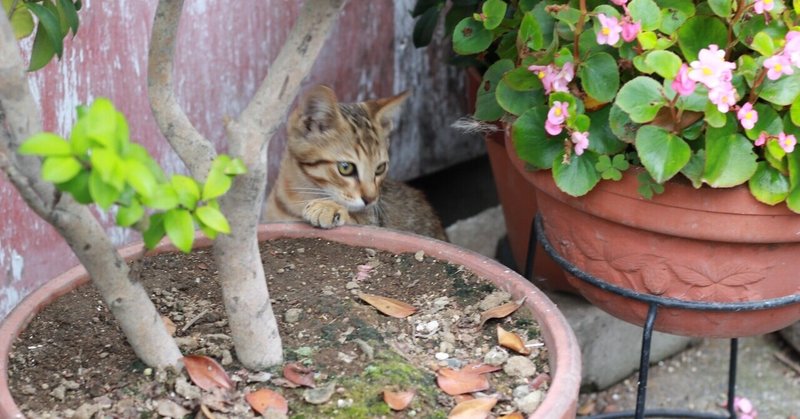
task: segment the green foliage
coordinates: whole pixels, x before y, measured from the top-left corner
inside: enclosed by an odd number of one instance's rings
[[[202,184],[187,176],[177,175],[168,178],[144,147],[130,142],[128,126],[124,116],[106,99],[100,98],[87,108],[81,107],[69,140],[52,133],[41,133],[34,135],[20,145],[19,154],[42,157],[42,179],[56,184],[58,189],[71,195],[78,202],[85,204],[94,203],[104,210],[116,207],[116,221],[119,226],[136,228],[142,232],[146,246],[152,249],[166,234],[178,249],[187,252],[191,250],[196,223],[211,239],[219,233],[229,234],[230,227],[225,217],[219,210],[216,199],[229,189],[235,176],[245,173],[247,169],[242,161],[220,154],[212,163],[206,181]]]
[[[79,19],[77,13],[81,6],[81,1],[65,0],[2,0],[3,11],[10,20],[12,28],[17,39],[27,38],[35,33],[28,71],[34,71],[44,67],[55,56],[62,58],[64,38],[71,32],[74,37],[79,29]]]

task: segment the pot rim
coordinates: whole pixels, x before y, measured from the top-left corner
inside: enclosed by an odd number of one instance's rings
[[[512,270],[485,256],[441,241],[409,233],[368,226],[345,226],[330,230],[317,229],[304,223],[271,223],[258,226],[258,241],[282,238],[320,238],[354,246],[373,247],[381,250],[399,253],[422,251],[429,256],[465,266],[478,275],[510,293],[517,299],[526,296],[525,304],[540,324],[545,344],[548,349],[551,379],[550,386],[543,401],[530,418],[574,417],[581,378],[581,355],[577,339],[566,319],[553,302],[540,290]],[[24,417],[11,396],[8,386],[8,366],[11,347],[19,334],[43,307],[90,280],[86,271],[80,265],[70,269],[47,282],[25,297],[0,324],[0,418],[20,418]],[[135,243],[119,250],[122,257],[129,261],[141,253],[143,243]],[[175,247],[163,241],[147,255],[176,251]],[[209,247],[212,242],[198,232],[195,248]]]

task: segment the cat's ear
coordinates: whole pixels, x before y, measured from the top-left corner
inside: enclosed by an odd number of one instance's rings
[[[393,122],[396,117],[401,106],[406,99],[410,96],[411,90],[407,90],[395,96],[387,98],[383,98],[367,102],[367,105],[374,120],[380,124],[385,132],[389,132],[393,127]]]
[[[338,102],[334,92],[331,88],[323,85],[317,85],[309,90],[301,99],[295,112],[294,118],[298,125],[296,128],[302,130],[306,133],[316,130],[320,132],[326,131],[334,127],[338,123],[340,116]]]

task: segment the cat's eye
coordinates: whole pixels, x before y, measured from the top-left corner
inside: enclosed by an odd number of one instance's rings
[[[375,173],[378,177],[379,176],[385,173],[387,169],[387,165],[386,163],[382,163],[378,165],[375,171]]]
[[[339,173],[343,176],[351,176],[355,174],[356,170],[355,166],[353,163],[341,161],[337,163],[337,168]]]

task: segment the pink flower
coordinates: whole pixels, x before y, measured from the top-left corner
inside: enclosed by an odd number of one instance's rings
[[[764,67],[768,68],[767,77],[771,80],[776,80],[784,74],[793,74],[793,70],[789,58],[783,55],[775,55],[764,60]]]
[[[724,82],[709,90],[708,97],[711,102],[716,105],[719,111],[726,114],[736,102],[736,94],[735,90],[731,84]]]
[[[764,146],[769,138],[769,135],[765,132],[762,131],[759,135],[754,144],[757,146]]]
[[[791,153],[794,149],[797,141],[794,135],[786,135],[785,133],[781,132],[778,137],[778,142],[782,149],[787,153]]]
[[[551,135],[559,135],[562,131],[562,126],[568,116],[568,102],[563,102],[555,101],[548,113],[545,123],[545,130]]]
[[[582,155],[584,151],[588,148],[589,142],[588,138],[589,132],[582,132],[574,131],[571,135],[571,139],[574,144],[574,151],[576,155]]]
[[[737,66],[733,63],[725,61],[725,54],[724,50],[720,50],[717,45],[711,44],[708,49],[701,49],[698,55],[698,60],[694,61],[690,64],[691,68],[688,75],[690,79],[703,84],[710,89],[716,87],[723,81],[729,81],[732,77],[731,71]]]
[[[553,91],[568,92],[568,83],[573,80],[574,76],[574,64],[571,62],[566,62],[560,70],[555,74],[553,79],[552,86]]]
[[[736,396],[734,399],[734,409],[738,415],[736,416],[740,419],[755,419],[758,417],[758,413],[754,408],[753,404],[746,398]]]
[[[546,66],[536,65],[532,65],[528,67],[528,70],[536,74],[542,83],[546,94],[552,93],[552,87],[553,81],[555,74],[554,66],[551,64]]]
[[[774,0],[756,0],[754,4],[754,11],[758,14],[762,14],[766,11],[771,11],[774,7]]]
[[[613,3],[618,6],[625,6],[627,2],[627,0],[611,0],[612,2]]]
[[[600,46],[604,44],[611,45],[616,44],[619,40],[622,29],[617,18],[612,16],[607,16],[601,13],[596,16],[601,26],[597,33],[597,42]]]
[[[748,129],[753,129],[754,125],[758,120],[758,113],[753,108],[751,103],[747,102],[737,111],[737,116],[743,128]]]
[[[783,55],[787,57],[794,66],[800,67],[800,32],[796,31],[791,31],[786,34],[785,41],[786,41],[783,52]]]
[[[696,87],[696,82],[688,77],[689,68],[684,62],[681,66],[677,75],[673,81],[671,85],[672,89],[676,91],[680,96],[689,96],[695,91]]]
[[[641,30],[641,23],[639,22],[632,23],[628,17],[622,22],[622,32],[621,30],[622,37],[625,42],[631,42],[636,39],[638,34]]]

